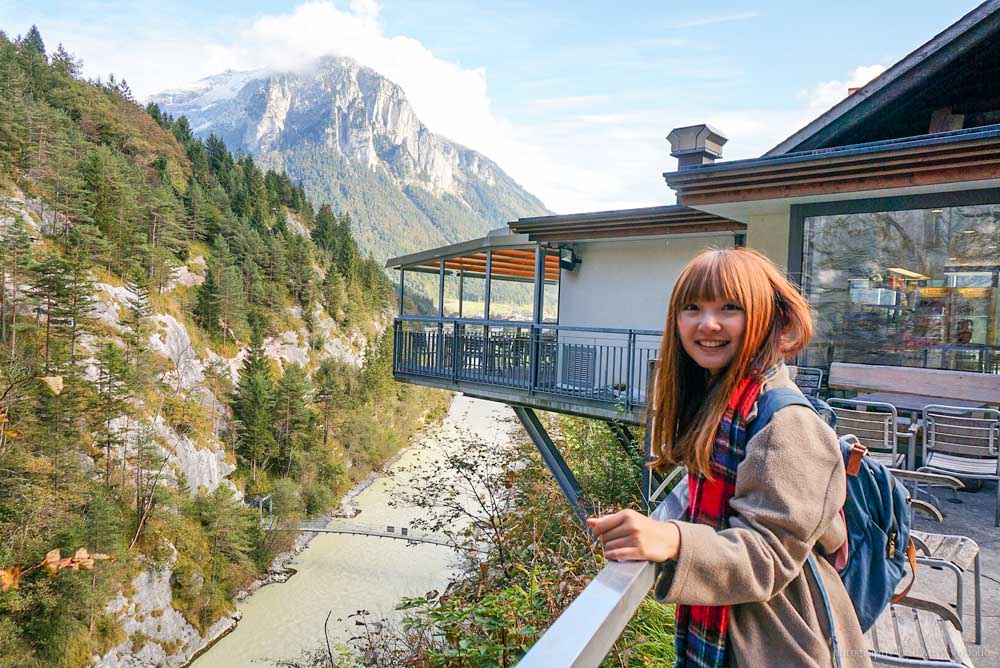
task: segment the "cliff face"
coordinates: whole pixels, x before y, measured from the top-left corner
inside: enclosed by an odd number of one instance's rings
[[[202,81],[189,90],[164,93],[152,98],[172,116],[186,115],[196,135],[216,134],[230,146],[254,155],[266,167],[286,170],[295,181],[300,179],[315,202],[330,202],[336,210],[352,214],[361,246],[381,257],[476,237],[517,217],[548,213],[540,201],[518,185],[489,158],[429,131],[416,115],[400,87],[374,71],[346,58],[326,57],[302,72],[227,72]]]

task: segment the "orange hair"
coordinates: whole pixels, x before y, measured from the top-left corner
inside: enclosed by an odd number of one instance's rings
[[[738,248],[703,251],[688,263],[675,283],[670,301],[648,406],[651,416],[652,468],[664,468],[679,463],[710,478],[710,460],[716,433],[730,397],[743,378],[763,373],[781,360],[791,358],[807,346],[813,331],[811,310],[807,302],[795,287],[768,258],[753,250]],[[683,349],[677,327],[678,314],[685,305],[700,300],[714,301],[718,299],[730,300],[744,310],[746,322],[742,343],[729,366],[715,377],[710,377]]]

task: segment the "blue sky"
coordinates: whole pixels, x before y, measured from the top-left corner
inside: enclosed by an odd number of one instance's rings
[[[37,23],[50,50],[60,42],[83,59],[87,76],[114,74],[126,78],[140,96],[179,86],[226,69],[291,68],[328,51],[354,57],[402,84],[421,119],[433,130],[486,153],[552,209],[560,213],[674,202],[660,175],[675,166],[664,137],[673,126],[710,121],[730,137],[725,158],[757,156],[833,104],[850,85],[864,82],[926,41],[979,4],[970,0],[813,3],[783,1],[737,2],[679,0],[623,3],[624,10],[605,2],[517,2],[336,0],[329,2],[130,3],[113,1],[0,2],[0,28],[13,37]]]

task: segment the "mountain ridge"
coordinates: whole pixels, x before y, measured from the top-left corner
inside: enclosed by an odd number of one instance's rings
[[[316,202],[330,204],[337,212],[351,214],[361,247],[380,258],[476,237],[517,217],[550,213],[538,199],[529,193],[487,156],[430,131],[417,116],[401,87],[372,69],[344,56],[325,56],[300,71],[226,71],[185,88],[165,92],[151,97],[168,114],[187,117],[195,135],[215,134],[233,148],[250,154],[268,168],[286,170]]]

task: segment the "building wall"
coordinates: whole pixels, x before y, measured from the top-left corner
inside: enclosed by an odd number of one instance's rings
[[[788,272],[789,230],[789,215],[787,210],[780,213],[758,214],[750,216],[748,220],[747,246],[760,252],[768,257],[784,272]]]
[[[583,263],[573,272],[561,271],[559,325],[661,330],[673,284],[685,264],[698,252],[710,246],[731,246],[731,237],[722,237],[678,238],[667,240],[592,242],[580,244],[577,251]]]

